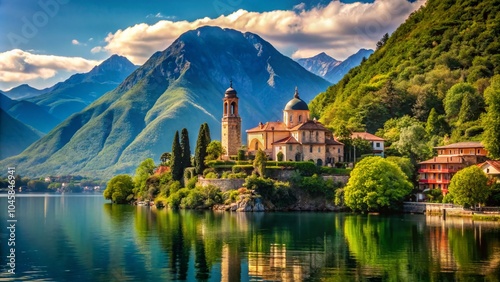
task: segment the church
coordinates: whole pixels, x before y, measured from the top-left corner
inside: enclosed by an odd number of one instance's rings
[[[288,102],[283,111],[283,121],[261,123],[257,126],[246,131],[247,135],[248,154],[255,155],[256,151],[262,150],[273,160],[278,160],[281,154],[283,161],[313,161],[318,165],[332,165],[338,162],[343,162],[343,155],[344,145],[336,140],[331,132],[315,119],[311,120],[308,106],[300,97],[296,87],[293,99]],[[232,85],[226,90],[223,102],[222,135],[222,145],[226,152],[226,157],[237,154],[238,149],[241,147],[241,119],[238,113],[238,99],[236,91],[233,89]]]

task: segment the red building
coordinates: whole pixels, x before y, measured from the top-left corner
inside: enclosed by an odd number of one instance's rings
[[[487,152],[484,147],[480,142],[462,142],[433,148],[437,151],[438,156],[420,163],[419,174],[419,187],[421,190],[432,189],[441,189],[446,195],[451,178],[456,172],[468,166],[484,162],[486,159]]]

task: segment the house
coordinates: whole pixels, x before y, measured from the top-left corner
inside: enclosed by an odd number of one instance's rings
[[[487,152],[484,147],[480,142],[460,142],[444,146],[434,147],[438,154],[436,157],[419,163],[419,188],[424,191],[428,189],[441,189],[444,195],[447,193],[449,184],[454,174],[460,170],[468,166],[477,164],[486,161]]]
[[[283,121],[260,123],[257,126],[246,131],[247,135],[248,153],[255,155],[256,151],[262,150],[274,160],[278,160],[278,156],[282,155],[284,161],[313,161],[318,165],[332,165],[337,162],[343,162],[344,146],[345,145],[335,139],[332,132],[315,119],[310,120],[310,112],[308,106],[300,97],[297,88],[293,97],[285,106],[283,113]]]
[[[359,138],[369,141],[372,145],[373,155],[382,156],[383,158],[385,149],[384,144],[385,140],[384,139],[372,134],[365,132],[354,132],[350,135],[352,139]]]
[[[488,176],[488,177],[492,179],[496,179],[496,183],[500,183],[500,161],[498,160],[494,161],[492,160],[488,160],[480,164],[478,164],[478,167],[482,169]]]

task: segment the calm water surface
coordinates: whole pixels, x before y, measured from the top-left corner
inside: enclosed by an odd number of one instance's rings
[[[448,218],[445,222],[438,217],[427,217],[418,215],[384,216],[328,213],[242,213],[155,210],[145,207],[110,205],[99,195],[18,195],[16,205],[16,276],[7,275],[7,207],[5,194],[0,196],[0,250],[1,254],[0,281],[191,281],[498,281],[500,277],[500,224]]]

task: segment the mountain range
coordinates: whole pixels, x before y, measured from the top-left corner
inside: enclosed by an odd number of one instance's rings
[[[307,58],[298,59],[297,62],[304,67],[304,68],[334,84],[341,80],[344,76],[351,69],[357,66],[361,63],[363,59],[367,59],[374,51],[370,49],[360,49],[358,52],[348,57],[346,60],[342,61],[337,60],[329,56],[323,52],[313,57]]]
[[[51,88],[46,88],[41,90],[34,88],[27,84],[22,84],[18,86],[11,89],[7,91],[3,91],[4,95],[14,100],[21,100],[30,98],[49,92]]]
[[[64,81],[56,84],[40,95],[28,98],[26,100],[45,108],[47,112],[62,121],[74,113],[78,112],[99,98],[105,93],[115,88],[129,75],[138,68],[126,58],[118,55],[113,55],[87,73],[76,74]]]
[[[239,108],[243,129],[254,127],[260,122],[280,120],[285,103],[293,98],[294,90],[297,85],[302,99],[309,101],[318,93],[325,90],[330,83],[304,69],[296,62],[280,53],[270,44],[257,35],[252,33],[206,26],[184,33],[165,50],[154,54],[145,64],[137,69],[118,86],[79,112],[66,119],[50,132],[19,155],[2,161],[1,165],[16,164],[24,174],[34,176],[49,174],[76,174],[109,177],[117,173],[132,173],[142,159],[150,157],[157,160],[163,152],[170,151],[175,131],[187,128],[194,146],[200,124],[208,122],[213,139],[219,139],[222,113],[222,99],[231,79],[240,99]],[[37,101],[46,94],[32,99]]]
[[[40,138],[42,134],[31,127],[27,126],[23,123],[14,118],[1,108],[0,109],[0,155],[0,160],[20,153],[31,144]]]

